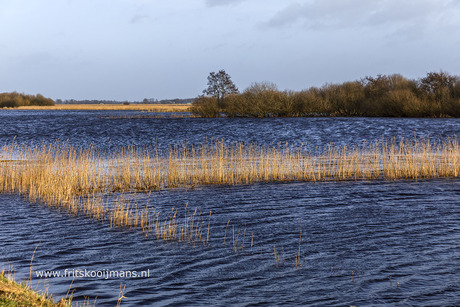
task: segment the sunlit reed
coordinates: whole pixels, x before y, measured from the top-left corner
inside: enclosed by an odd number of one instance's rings
[[[82,148],[75,148],[65,143],[33,146],[2,146],[0,153],[0,192],[27,194],[31,200],[38,200],[51,203],[65,203],[70,196],[95,193],[143,191],[167,188],[194,187],[198,185],[221,184],[233,185],[260,182],[358,180],[386,179],[390,180],[453,177],[458,177],[460,172],[460,152],[458,138],[450,138],[443,141],[418,140],[382,141],[356,147],[337,147],[330,145],[324,148],[318,148],[314,151],[308,151],[305,146],[293,147],[288,145],[269,148],[252,144],[228,144],[220,140],[193,147],[171,147],[165,151],[134,147],[119,148],[110,153],[97,151],[94,147]]]
[[[260,182],[309,181],[370,180],[385,180],[436,178],[458,178],[460,171],[460,150],[459,141],[457,137],[434,141],[423,139],[377,141],[357,147],[339,147],[331,145],[310,151],[304,146],[293,147],[288,145],[271,147],[240,143],[228,144],[221,140],[207,142],[201,145],[171,147],[166,151],[131,146],[108,152],[100,151],[92,147],[78,148],[59,142],[50,145],[22,146],[14,144],[0,148],[0,193],[14,193],[28,197],[30,201],[65,210],[75,214],[83,214],[94,219],[108,221],[111,227],[140,229],[145,235],[153,234],[157,239],[209,244],[211,217],[210,213],[206,232],[206,222],[198,211],[188,212],[186,206],[183,218],[179,217],[179,211],[173,210],[168,217],[145,204],[141,206],[122,195],[111,201],[106,196],[113,192],[145,192],[168,188],[193,188],[200,185],[223,184],[227,185],[246,184]],[[246,238],[246,228],[242,234],[242,244],[238,242],[240,231],[236,233],[233,227],[233,249],[235,253],[243,252]],[[299,249],[296,258],[296,268],[300,263],[302,229],[300,224]],[[224,239],[225,244],[228,226],[227,222]],[[251,251],[253,241],[251,237]]]

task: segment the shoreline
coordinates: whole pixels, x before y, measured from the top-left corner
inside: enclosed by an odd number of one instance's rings
[[[188,112],[191,104],[132,104],[128,105],[118,104],[57,104],[53,106],[22,106],[15,108],[4,108],[10,110],[117,110],[124,111],[128,110],[137,111],[160,112]]]
[[[4,270],[0,270],[0,304],[5,304],[8,306],[37,306],[60,307],[72,306],[72,298],[70,297],[64,298],[56,302],[50,294],[46,292],[40,292],[31,288],[28,283],[17,283],[12,277],[7,275]]]

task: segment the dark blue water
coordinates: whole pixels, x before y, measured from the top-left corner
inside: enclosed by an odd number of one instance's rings
[[[68,140],[70,144],[78,146],[92,145],[102,149],[120,146],[134,145],[166,148],[171,145],[182,145],[185,141],[189,144],[201,144],[212,138],[219,138],[229,142],[241,141],[263,145],[291,144],[298,145],[305,143],[312,148],[333,143],[337,145],[353,145],[376,140],[404,137],[409,138],[419,137],[442,138],[460,134],[460,119],[422,119],[380,118],[275,118],[259,119],[237,118],[204,119],[192,118],[122,118],[128,114],[133,117],[147,113],[132,111],[34,111],[3,110],[0,113],[0,145],[11,143],[13,139],[20,144],[62,141]]]
[[[188,202],[188,209],[202,211],[203,222],[207,228],[207,216],[212,209],[209,246],[157,241],[151,237],[144,237],[134,230],[111,230],[109,225],[31,203],[15,195],[0,195],[0,265],[7,269],[9,261],[16,271],[16,279],[27,279],[33,250],[39,243],[33,262],[33,270],[97,270],[150,271],[149,278],[76,278],[72,284],[75,300],[81,302],[86,295],[101,305],[113,306],[117,301],[120,284],[126,285],[124,306],[147,305],[249,305],[384,306],[460,306],[460,179],[438,180],[386,182],[277,183],[235,186],[199,187],[192,190],[174,190],[134,196],[139,204],[145,204],[150,198],[150,205],[167,215],[173,207],[182,212]],[[307,142],[313,146],[328,144],[357,144],[387,137],[452,137],[460,132],[460,119],[301,118],[283,119],[137,119],[109,118],[122,112],[71,112],[1,111],[0,144],[7,144],[16,136],[15,142],[26,143],[68,139],[71,144],[80,145],[91,144],[104,149],[132,144],[146,146],[190,143],[199,144],[214,136],[231,141],[255,142],[264,145],[288,142],[292,144]],[[40,280],[58,297],[65,296],[72,281],[71,277]],[[294,268],[299,246],[300,218],[302,222],[301,254],[304,267]],[[238,240],[238,254],[233,252],[231,231],[234,227]],[[274,247],[279,255],[279,263],[275,262]]]

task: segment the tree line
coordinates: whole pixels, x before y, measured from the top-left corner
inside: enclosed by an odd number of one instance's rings
[[[34,95],[28,95],[15,92],[10,93],[0,93],[0,108],[13,108],[21,106],[47,106],[54,105],[54,100],[47,98],[40,94]]]
[[[429,72],[425,77],[414,80],[405,78],[400,74],[369,76],[357,81],[346,82],[339,84],[327,84],[321,87],[313,87],[300,91],[280,91],[275,84],[268,82],[253,83],[241,93],[237,89],[225,71],[218,72],[226,77],[216,81],[216,73],[211,73],[208,79],[208,88],[203,91],[205,95],[199,97],[193,102],[191,110],[196,115],[206,117],[288,117],[311,116],[368,116],[391,117],[460,117],[460,77],[443,72]]]

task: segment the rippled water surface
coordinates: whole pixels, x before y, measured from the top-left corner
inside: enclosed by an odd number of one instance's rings
[[[460,134],[460,119],[411,119],[389,118],[273,118],[263,119],[231,118],[208,119],[186,118],[134,118],[137,116],[147,116],[151,114],[132,111],[29,111],[2,110],[0,114],[0,145],[15,142],[25,144],[68,140],[72,145],[91,145],[102,148],[131,145],[168,147],[170,145],[180,145],[186,142],[190,144],[200,144],[211,138],[219,138],[231,142],[240,141],[265,145],[289,144],[298,145],[305,143],[310,146],[324,146],[330,143],[341,145],[350,145],[377,140],[403,137],[408,138],[429,136],[433,138],[451,136]]]
[[[99,305],[113,306],[117,301],[120,284],[126,285],[124,305],[291,305],[344,306],[386,305],[407,306],[460,305],[460,179],[443,180],[304,183],[278,183],[232,186],[197,187],[191,190],[172,190],[134,196],[139,204],[148,203],[166,215],[174,208],[201,211],[205,229],[211,212],[209,245],[162,242],[133,230],[111,230],[109,225],[29,202],[16,195],[0,195],[0,265],[6,269],[9,263],[16,269],[16,279],[26,279],[29,273],[30,260],[38,243],[32,270],[100,270],[149,271],[149,278],[76,278],[72,285],[76,302],[88,296]],[[118,116],[140,112],[74,111],[0,111],[0,144],[18,143],[25,144],[66,140],[75,145],[93,145],[107,150],[114,146],[138,145],[166,147],[170,144],[198,144],[217,137],[230,141],[254,142],[268,146],[280,143],[322,145],[329,144],[360,144],[384,137],[451,137],[460,133],[460,119],[301,118],[275,119],[198,119],[116,118]],[[73,280],[69,277],[40,280],[58,297],[65,296]],[[301,268],[295,268],[295,257],[299,252],[299,236],[300,232]],[[236,254],[233,249],[233,236],[238,237]]]

